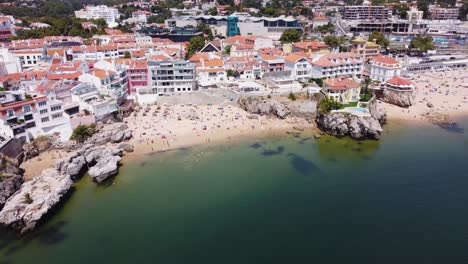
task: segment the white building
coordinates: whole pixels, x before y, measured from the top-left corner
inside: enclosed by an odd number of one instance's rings
[[[100,61],[94,64],[94,68],[88,73],[83,74],[79,77],[79,81],[92,84],[96,87],[101,95],[108,96],[116,100],[120,105],[126,98],[128,93],[128,89],[127,72],[125,68],[120,65],[115,65],[107,61]]]
[[[285,57],[285,63],[284,67],[286,71],[287,70],[291,71],[291,77],[295,80],[303,82],[307,82],[311,77],[312,69],[312,67],[308,60],[304,57],[299,55],[293,54],[291,54]]]
[[[39,63],[43,56],[43,51],[41,50],[15,50],[11,52],[14,53],[17,58],[19,58],[22,68],[25,69],[30,68],[35,66]]]
[[[69,116],[64,112],[63,103],[52,96],[28,97],[21,93],[5,92],[0,93],[0,133],[5,137],[14,137],[18,138],[25,137],[28,141],[42,135],[49,135],[58,132],[62,140],[68,140],[72,133],[71,129]]]
[[[110,27],[112,23],[113,24],[117,22],[116,21],[120,16],[120,15],[117,8],[109,7],[104,5],[94,6],[88,5],[83,9],[75,11],[75,17],[85,19],[96,19],[103,18],[107,22]]]
[[[164,61],[148,61],[148,71],[149,87],[146,89],[138,89],[135,95],[136,100],[141,103],[155,102],[158,96],[169,95],[173,95],[183,93],[190,92],[196,89],[195,75],[196,76],[194,63],[183,60],[166,60]]]
[[[88,111],[94,115],[96,120],[102,120],[112,115],[118,111],[119,107],[116,99],[109,97],[102,96],[97,88],[93,84],[87,83],[81,83],[71,89],[72,98],[73,102],[79,103],[80,109]]]
[[[20,58],[14,55],[13,53],[9,52],[7,48],[0,48],[0,76],[14,73],[18,73],[22,71]]]
[[[220,59],[216,59],[206,60],[202,57],[196,65],[196,71],[198,79],[200,86],[205,87],[227,80],[227,74],[225,68],[224,62]]]
[[[326,54],[318,57],[312,61],[312,78],[334,78],[340,76],[344,76],[353,77],[361,74],[363,69],[363,59],[361,56],[351,52],[344,53],[336,53]]]
[[[377,81],[384,82],[390,79],[395,76],[400,76],[402,67],[398,61],[395,58],[379,55],[375,57],[371,60],[370,73],[370,79]]]

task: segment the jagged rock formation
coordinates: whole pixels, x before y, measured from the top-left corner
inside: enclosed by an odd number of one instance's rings
[[[121,123],[115,123],[113,124],[107,125],[101,128],[97,128],[98,132],[95,134],[84,143],[88,144],[103,145],[109,143],[118,143],[129,140],[132,136],[132,131],[128,129],[128,125]]]
[[[369,105],[369,111],[372,116],[373,117],[378,120],[381,125],[385,124],[387,120],[387,115],[385,111],[382,107],[380,107],[379,103],[377,100],[373,100]]]
[[[21,186],[23,182],[23,175],[22,177],[23,171],[19,167],[19,165],[17,161],[2,155],[0,157],[0,210],[1,210],[9,197],[15,193]]]
[[[398,106],[403,107],[408,107],[414,104],[414,96],[412,92],[407,92],[395,91],[387,89],[386,88],[383,92],[381,91],[376,93],[378,99],[384,102]]]
[[[332,112],[330,113],[320,113],[317,119],[317,124],[320,129],[325,132],[332,135],[340,137],[349,136],[355,139],[378,139],[383,131],[381,124],[375,118],[370,116],[364,117],[342,112]]]
[[[261,100],[260,98],[248,97],[241,97],[238,99],[238,103],[241,107],[241,108],[250,113],[262,115],[272,115],[282,119],[286,118],[291,112],[285,103],[283,103],[273,100]]]
[[[274,99],[263,99],[256,97],[241,97],[237,100],[240,107],[249,113],[261,115],[276,116],[277,118],[284,119],[288,116],[293,116],[302,117],[309,120],[313,120],[315,118],[316,110],[316,101],[278,101]]]
[[[100,183],[109,177],[117,174],[120,161],[123,154],[122,149],[113,149],[102,146],[95,146],[91,144],[86,144],[78,151],[68,158],[58,161],[55,168],[62,174],[67,174],[73,179],[78,179],[88,168],[88,174],[95,180]]]
[[[58,203],[64,195],[68,192],[71,187],[73,182],[68,175],[61,174],[55,169],[45,169],[41,175],[28,182],[24,183],[16,193],[8,199],[3,209],[0,213],[0,223],[18,230],[22,233],[34,229],[38,221]]]

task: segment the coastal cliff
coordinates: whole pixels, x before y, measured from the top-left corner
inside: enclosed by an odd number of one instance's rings
[[[379,100],[393,105],[406,108],[412,106],[414,103],[414,95],[412,92],[396,91],[386,89],[383,91],[376,91],[376,95]]]
[[[73,183],[69,175],[60,174],[56,169],[45,169],[41,175],[28,182],[24,183],[18,191],[6,201],[6,203],[0,214],[0,223],[17,230],[21,233],[34,229],[38,221],[54,207],[70,189]]]

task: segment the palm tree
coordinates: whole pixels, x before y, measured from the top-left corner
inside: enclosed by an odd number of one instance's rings
[[[361,84],[364,89],[364,99],[365,101],[368,93],[369,84],[370,85],[372,81],[369,77],[368,77],[367,77],[363,80],[362,80]]]

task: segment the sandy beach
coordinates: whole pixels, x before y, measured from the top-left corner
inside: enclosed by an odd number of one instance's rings
[[[258,116],[258,119],[248,119],[249,114],[243,110],[235,106],[219,106],[199,105],[195,106],[191,105],[161,105],[158,111],[158,106],[153,105],[149,107],[146,113],[146,108],[135,115],[130,116],[126,121],[130,129],[134,131],[134,138],[129,142],[135,146],[135,152],[128,154],[129,158],[150,153],[186,147],[202,144],[212,144],[232,141],[244,137],[284,135],[286,132],[304,128],[311,130],[316,125],[308,123],[305,119],[292,117],[283,120],[264,116]],[[158,113],[153,116],[156,111]]]
[[[454,70],[456,71],[418,73],[413,75],[413,81],[415,84],[415,104],[408,108],[403,108],[386,103],[380,102],[386,111],[388,118],[393,119],[410,120],[414,121],[416,120],[425,121],[428,114],[435,113],[445,114],[453,118],[460,116],[464,116],[468,115],[468,72],[465,70]],[[432,108],[428,107],[428,103],[433,104]]]

